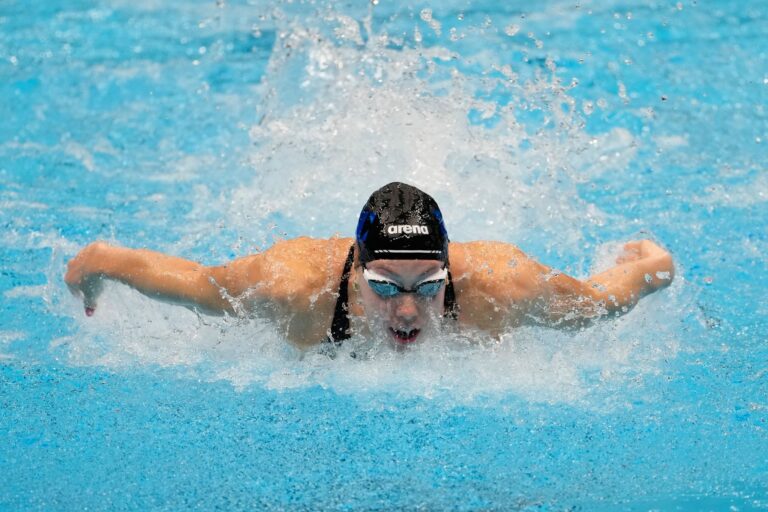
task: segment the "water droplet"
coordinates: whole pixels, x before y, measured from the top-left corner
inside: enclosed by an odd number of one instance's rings
[[[512,81],[516,80],[517,76],[513,71],[510,65],[507,64],[498,69],[505,77]]]
[[[371,0],[371,4],[375,6],[379,4],[379,0]]]
[[[678,11],[682,11],[683,10],[683,6],[682,2],[677,2],[676,7]]]
[[[520,28],[519,26],[515,24],[511,24],[505,28],[505,31],[506,35],[510,36],[514,36],[515,35],[519,32]]]
[[[10,63],[14,66],[17,66],[18,64],[18,58],[15,56],[11,56],[9,59]]]
[[[626,86],[622,82],[618,82],[618,95],[626,105],[629,101],[629,98],[627,94]]]
[[[464,13],[462,12],[457,15],[457,19],[460,21],[463,21],[464,19]]]
[[[594,111],[594,104],[590,101],[585,101],[582,107],[582,111],[583,111],[585,115],[591,115]]]
[[[432,20],[432,12],[430,9],[426,8],[421,10],[420,15],[421,19],[428,22],[428,21]]]
[[[563,275],[561,271],[557,269],[552,269],[549,273],[544,276],[545,281],[548,281],[561,275]]]

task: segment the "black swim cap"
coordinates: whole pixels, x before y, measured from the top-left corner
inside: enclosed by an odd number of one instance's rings
[[[439,207],[431,196],[413,186],[398,182],[394,182],[384,186],[372,194],[361,212],[356,232],[356,238],[360,260],[363,265],[370,261],[380,259],[423,259],[448,261],[448,236]]]

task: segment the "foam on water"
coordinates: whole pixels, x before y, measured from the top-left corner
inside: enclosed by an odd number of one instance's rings
[[[220,225],[239,232],[240,242],[231,248],[240,255],[267,247],[274,237],[350,235],[359,209],[373,189],[388,181],[403,180],[424,188],[440,201],[453,240],[494,239],[514,242],[547,264],[565,263],[564,270],[583,275],[612,265],[621,243],[591,244],[606,222],[625,227],[628,239],[637,233],[636,223],[604,213],[599,207],[580,198],[577,186],[607,173],[622,173],[636,152],[636,142],[628,131],[618,128],[599,134],[586,133],[580,108],[556,75],[556,63],[549,58],[535,73],[492,62],[481,51],[460,65],[449,43],[427,46],[371,28],[371,17],[357,19],[328,10],[315,24],[275,15],[276,41],[260,91],[259,123],[248,128],[255,149],[245,157],[252,176],[227,194],[214,194],[205,185],[194,185],[195,207],[185,215],[188,222],[169,227],[180,241],[163,249],[182,254],[202,230],[214,233],[208,243],[224,242],[216,233]],[[322,386],[370,400],[377,396],[416,396],[462,402],[513,395],[533,401],[566,402],[596,409],[628,406],[635,394],[643,394],[643,376],[654,372],[679,350],[684,319],[694,310],[679,278],[670,289],[647,299],[628,315],[574,333],[533,327],[517,329],[494,341],[479,333],[439,336],[403,355],[363,340],[352,340],[334,360],[314,350],[304,353],[290,346],[268,323],[259,319],[209,318],[172,305],[158,304],[120,285],[108,284],[95,316],[86,320],[79,305],[56,285],[64,256],[55,256],[47,291],[53,312],[78,319],[78,333],[52,341],[50,350],[70,364],[103,366],[129,371],[134,367],[176,367],[182,377],[228,381],[240,389],[254,385],[277,389]],[[151,179],[175,182],[204,174],[213,163],[210,156],[180,155],[175,165]],[[68,141],[63,149],[92,170],[93,158],[86,149]],[[68,255],[74,252],[70,241],[51,242]],[[465,65],[483,68],[485,73],[464,73]],[[155,197],[144,203],[149,208],[166,197]],[[11,291],[10,298],[40,290]],[[422,14],[421,19],[434,30],[432,17]],[[136,216],[152,216],[152,209],[141,209]],[[346,356],[352,351],[365,355],[354,359]]]
[[[315,349],[304,353],[290,346],[268,323],[256,319],[210,318],[170,305],[159,305],[123,286],[109,285],[95,317],[81,320],[78,334],[53,340],[49,348],[71,365],[94,365],[126,370],[138,366],[176,367],[182,377],[214,381],[225,379],[239,389],[258,384],[275,390],[319,386],[370,400],[378,398],[386,402],[393,394],[405,397],[443,398],[450,403],[492,399],[493,404],[510,393],[534,402],[566,402],[594,409],[611,409],[625,406],[642,393],[642,375],[659,372],[658,365],[675,356],[681,342],[679,335],[681,319],[658,322],[663,308],[686,309],[679,296],[678,284],[663,298],[650,297],[628,315],[575,333],[536,328],[522,328],[510,332],[497,341],[479,334],[445,335],[429,340],[404,355],[366,340],[352,340],[332,359]],[[66,300],[70,315],[81,317],[80,307]]]

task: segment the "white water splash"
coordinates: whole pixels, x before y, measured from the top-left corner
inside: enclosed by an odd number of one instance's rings
[[[631,401],[628,388],[642,388],[642,376],[657,374],[660,363],[674,356],[680,348],[679,318],[660,318],[664,309],[685,310],[687,306],[681,294],[682,284],[679,280],[668,290],[643,300],[631,313],[618,319],[601,321],[589,328],[575,332],[529,327],[512,330],[496,341],[480,333],[436,336],[402,354],[367,340],[351,339],[330,359],[321,347],[304,352],[291,346],[269,323],[256,319],[202,317],[184,308],[155,302],[119,284],[108,283],[94,317],[86,318],[74,297],[55,301],[54,309],[78,319],[78,334],[52,341],[50,350],[75,366],[100,366],[126,371],[137,366],[176,368],[180,377],[212,381],[225,380],[241,391],[256,385],[279,391],[319,386],[372,403],[385,403],[393,397],[439,399],[448,403],[494,403],[511,395],[533,402],[564,403],[602,410],[623,407]]]

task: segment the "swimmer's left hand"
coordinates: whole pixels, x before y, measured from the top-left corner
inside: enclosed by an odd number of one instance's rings
[[[617,258],[616,263],[620,264],[632,261],[649,258],[656,258],[671,257],[667,251],[652,241],[645,239],[647,240],[631,241],[627,242],[623,247],[623,252]]]
[[[636,263],[644,265],[644,271],[650,274],[654,283],[664,286],[670,283],[674,277],[674,264],[671,254],[663,248],[650,240],[629,241],[624,245],[622,254],[618,256],[616,261],[618,265],[625,264]],[[654,286],[655,289],[660,286]]]

